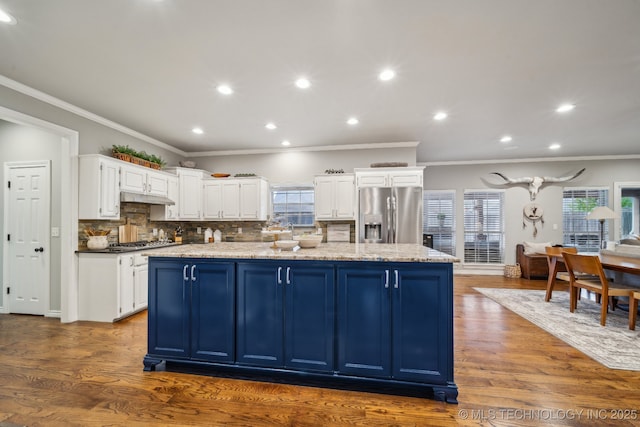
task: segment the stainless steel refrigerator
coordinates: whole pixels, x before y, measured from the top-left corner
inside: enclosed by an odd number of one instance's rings
[[[359,189],[359,212],[358,241],[366,243],[422,243],[423,196],[422,187],[367,187]]]

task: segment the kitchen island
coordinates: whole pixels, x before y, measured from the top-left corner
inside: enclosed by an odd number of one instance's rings
[[[428,397],[456,404],[458,391],[453,379],[453,265],[458,259],[429,248],[412,244],[369,244],[323,243],[318,248],[287,251],[271,249],[272,243],[253,242],[185,245],[159,249],[149,253],[148,352],[144,359],[144,370],[153,371],[159,365],[223,376]]]

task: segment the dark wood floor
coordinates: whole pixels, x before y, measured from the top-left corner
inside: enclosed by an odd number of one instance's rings
[[[455,379],[460,391],[458,406],[424,399],[236,380],[167,372],[142,372],[142,360],[146,350],[146,312],[115,324],[83,322],[62,325],[57,319],[18,315],[0,315],[0,426],[12,424],[34,426],[238,425],[247,426],[274,425],[311,426],[360,425],[366,426],[415,425],[640,425],[640,372],[610,370],[475,291],[471,287],[516,287],[542,289],[545,282],[489,276],[455,276]],[[618,415],[635,418],[623,422],[614,418]]]

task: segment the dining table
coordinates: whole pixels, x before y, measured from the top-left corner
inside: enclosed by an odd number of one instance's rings
[[[640,258],[629,256],[613,254],[607,251],[606,253],[586,252],[581,252],[580,255],[597,255],[602,265],[603,269],[621,273],[640,275]],[[566,271],[566,268],[560,270],[564,264],[562,254],[557,254],[553,255],[544,253],[548,257],[549,269],[549,273],[545,297],[545,301],[550,301],[552,294],[555,284],[558,271]]]

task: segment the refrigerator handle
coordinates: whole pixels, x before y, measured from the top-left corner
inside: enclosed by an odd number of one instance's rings
[[[391,222],[393,218],[391,211],[391,197],[387,197],[387,237],[386,242],[388,243],[392,243],[392,239],[391,241],[392,236],[393,224],[391,224]]]
[[[396,243],[397,235],[398,214],[397,209],[396,196],[392,197],[392,205],[393,223],[392,234],[393,232],[392,239],[391,243]]]

